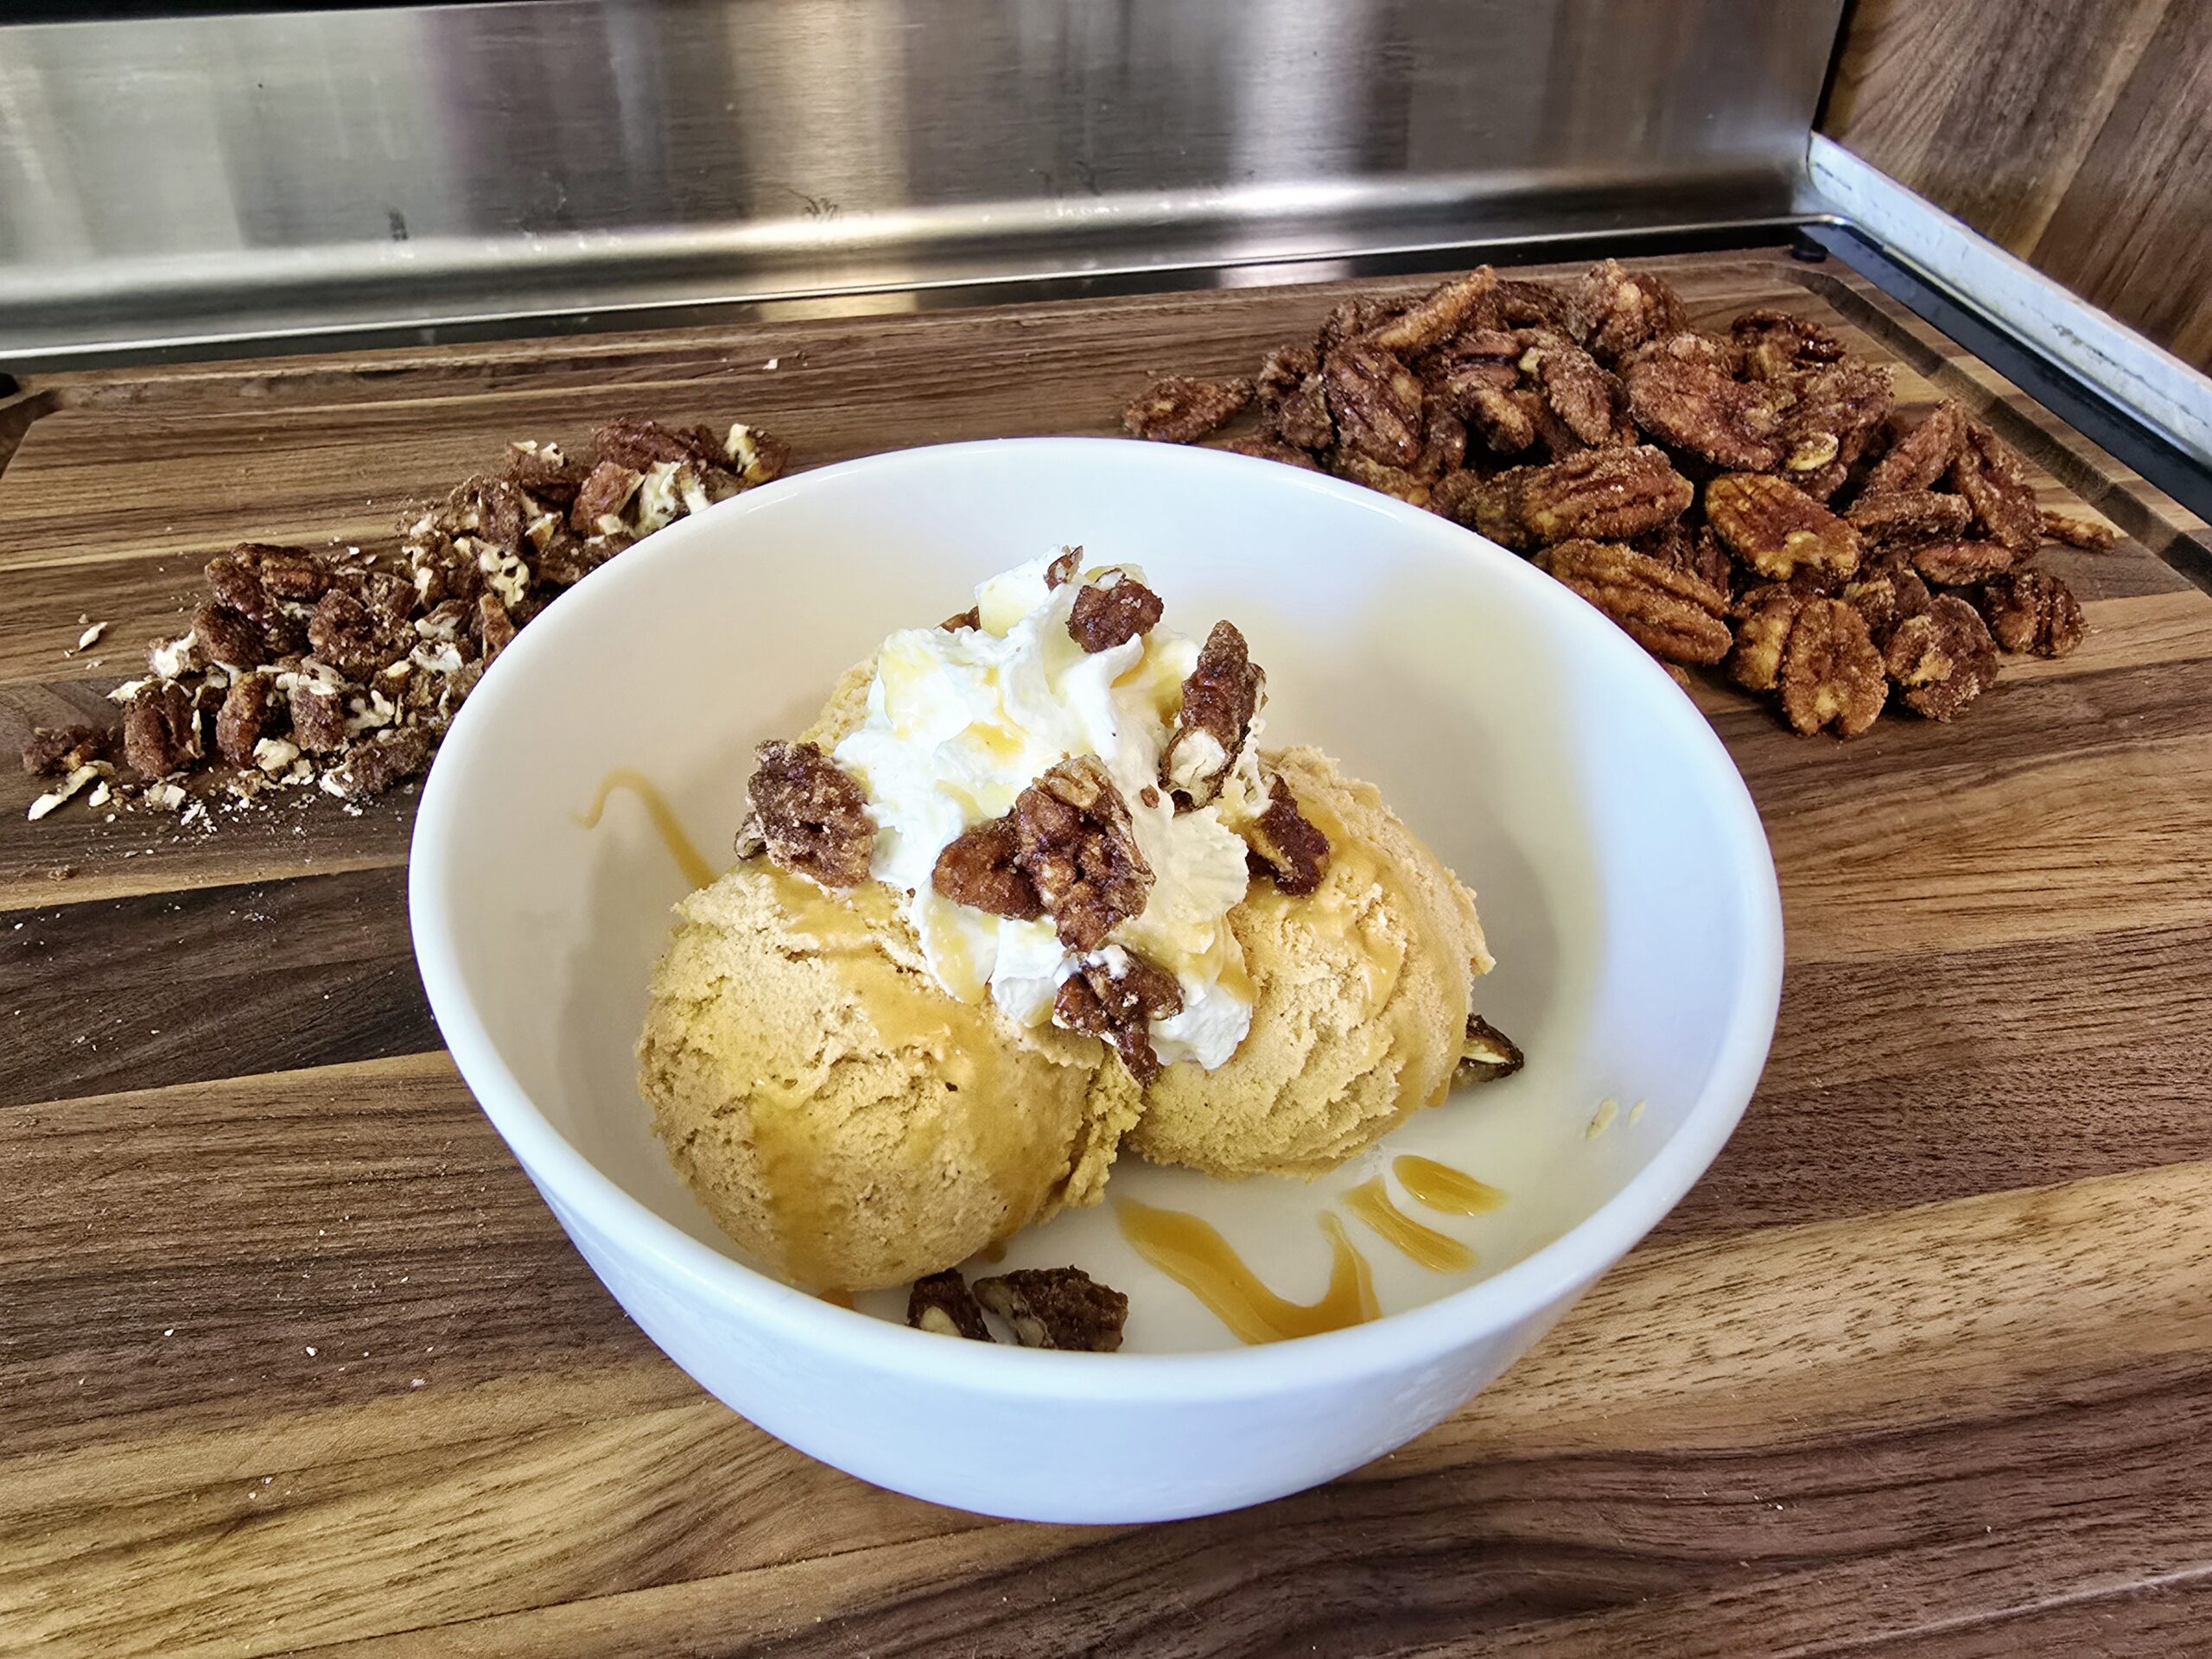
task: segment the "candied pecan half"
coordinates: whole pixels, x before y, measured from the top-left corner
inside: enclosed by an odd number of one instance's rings
[[[1270,780],[1268,805],[1246,832],[1249,861],[1271,879],[1281,891],[1291,896],[1305,896],[1316,891],[1328,871],[1331,849],[1326,835],[1304,816],[1287,782],[1278,775]]]
[[[1838,461],[1847,467],[1859,460],[1870,437],[1895,406],[1892,380],[1887,366],[1843,362],[1794,373],[1778,385],[1788,401],[1783,424],[1791,450],[1784,463],[1794,472],[1808,473]]]
[[[1150,1036],[1150,1020],[1171,1017],[1180,1011],[1184,1003],[1175,975],[1140,953],[1118,945],[1108,947],[1084,963],[1055,994],[1055,1021],[1066,1028],[1097,1037],[1113,1046],[1139,1084],[1151,1083],[1161,1068]]]
[[[1396,355],[1354,340],[1330,352],[1324,359],[1323,382],[1329,410],[1335,419],[1340,443],[1351,452],[1387,466],[1411,467],[1423,450],[1424,387],[1410,369]]]
[[[1663,443],[1685,450],[1722,467],[1745,472],[1764,472],[1780,465],[1788,452],[1783,413],[1775,388],[1736,381],[1712,368],[1662,352],[1641,355],[1623,367],[1630,409],[1636,423]]]
[[[1418,351],[1438,343],[1458,333],[1491,297],[1497,283],[1494,270],[1484,265],[1465,276],[1443,283],[1396,315],[1370,328],[1364,335],[1364,343],[1385,351],[1401,353]]]
[[[1807,364],[1834,363],[1844,358],[1844,346],[1834,334],[1809,320],[1763,307],[1740,314],[1731,322],[1731,334],[1741,348],[1745,374],[1753,379],[1777,380]]]
[[[293,740],[302,750],[313,753],[335,753],[344,748],[346,738],[345,700],[335,689],[302,675],[294,679],[288,696],[288,709],[293,730]]]
[[[1500,392],[1520,385],[1522,378],[1519,362],[1526,348],[1514,334],[1502,330],[1483,329],[1464,334],[1421,357],[1418,370],[1425,383],[1461,416],[1468,415],[1472,393],[1480,389]]]
[[[1519,363],[1525,372],[1532,370],[1548,404],[1568,431],[1583,444],[1593,447],[1633,443],[1634,435],[1625,419],[1625,392],[1619,379],[1571,340],[1551,331],[1523,331],[1532,336]]]
[[[618,522],[643,483],[643,473],[613,459],[601,459],[581,483],[569,508],[569,527],[578,536],[590,536],[601,530],[604,520]]]
[[[994,1340],[983,1319],[982,1307],[957,1269],[949,1269],[916,1281],[910,1291],[906,1318],[908,1326],[937,1334],[988,1342]]]
[[[191,628],[207,659],[234,670],[255,666],[264,659],[266,641],[263,627],[227,605],[204,601],[194,609]]]
[[[1946,474],[1964,447],[1967,422],[1962,407],[1956,400],[1946,399],[1916,426],[1898,438],[1867,475],[1866,491],[1927,490]]]
[[[1616,260],[1607,259],[1592,266],[1582,276],[1573,291],[1569,318],[1570,330],[1600,359],[1615,359],[1649,340],[1678,333],[1686,327],[1687,313],[1678,296],[1664,280],[1650,273],[1630,273]]]
[[[1200,807],[1211,803],[1244,742],[1264,696],[1265,674],[1249,658],[1249,648],[1240,631],[1224,619],[1212,628],[1182,687],[1182,702],[1173,730],[1160,758],[1160,781]]]
[[[2046,508],[2039,512],[2040,528],[2044,537],[2089,551],[2108,551],[2117,543],[2120,534],[2113,525],[2065,512]]]
[[[1859,610],[1867,622],[1872,636],[1878,646],[1885,646],[1897,625],[1906,618],[1924,613],[1933,601],[1926,584],[1908,563],[1891,559],[1862,569],[1856,577],[1843,587],[1839,596]]]
[[[1926,613],[1904,620],[1894,629],[1884,654],[1889,675],[1899,683],[1908,705],[1927,718],[1946,722],[1964,710],[1996,678],[1996,645],[1980,617],[1965,600],[1948,593],[1935,599]]]
[[[1874,647],[1865,620],[1856,609],[1840,600],[1814,599],[1802,602],[1789,628],[1776,678],[1783,714],[1794,729],[1805,735],[1832,728],[1839,737],[1856,736],[1874,724],[1886,700],[1887,686],[1882,655]]]
[[[1846,510],[1843,517],[1869,542],[1895,544],[1958,538],[1964,536],[1973,518],[1972,505],[1961,496],[1928,490],[1869,490],[1862,491]]]
[[[1262,404],[1271,407],[1289,396],[1319,371],[1320,356],[1313,346],[1292,343],[1278,346],[1266,353],[1255,380],[1255,394]]]
[[[2082,607],[2069,586],[2061,579],[2043,571],[2030,570],[1996,578],[1980,589],[1974,602],[1998,645],[2006,651],[2056,658],[2069,654],[2078,645],[2086,629]]]
[[[1792,592],[1784,585],[1774,585],[1747,594],[1739,606],[1740,614],[1734,629],[1734,645],[1725,662],[1726,671],[1735,683],[1755,692],[1772,692],[1778,683],[1783,650],[1805,596]]]
[[[1120,1349],[1128,1303],[1126,1296],[1091,1280],[1079,1269],[1069,1267],[1053,1269],[1024,1269],[977,1281],[973,1288],[984,1306],[1008,1320],[1023,1346],[1108,1352]]]
[[[1075,950],[1095,950],[1115,927],[1142,912],[1155,877],[1136,842],[1128,808],[1101,760],[1084,754],[1058,762],[1018,795],[1013,812],[1016,832],[1015,865],[1033,883],[1062,943]]]
[[[1274,432],[1285,444],[1306,451],[1324,450],[1336,441],[1336,428],[1329,410],[1322,374],[1318,370],[1305,378],[1280,400],[1272,413]]]
[[[378,796],[420,774],[429,765],[434,746],[430,734],[421,727],[409,726],[388,730],[353,743],[342,763],[327,774],[347,797],[358,799]]]
[[[1148,632],[1161,618],[1165,603],[1154,591],[1118,569],[1109,569],[1096,581],[1084,585],[1077,592],[1066,625],[1068,633],[1086,654],[1095,654],[1117,647]]]
[[[1699,526],[1694,531],[1679,521],[1634,539],[1630,544],[1632,550],[1699,580],[1724,598],[1732,595],[1734,582],[1734,563],[1726,549],[1708,524]]]
[[[1618,366],[1623,373],[1634,364],[1652,359],[1667,358],[1684,365],[1707,370],[1729,378],[1738,378],[1742,365],[1740,349],[1732,339],[1695,330],[1684,330],[1646,342],[1624,357]]]
[[[1496,314],[1495,322],[1487,326],[1507,327],[1547,326],[1566,329],[1571,326],[1574,308],[1573,295],[1561,286],[1539,280],[1500,278],[1493,289],[1490,307]]]
[[[1020,841],[1012,811],[997,818],[970,826],[942,849],[932,870],[932,886],[937,892],[953,901],[996,915],[1023,920],[1035,919],[1046,912],[1036,886],[1016,863]]]
[[[1278,462],[1309,471],[1321,470],[1312,454],[1283,440],[1258,436],[1246,436],[1226,441],[1218,447],[1228,452]]]
[[[1493,453],[1516,455],[1535,443],[1538,435],[1538,420],[1544,409],[1536,393],[1524,390],[1500,390],[1478,385],[1455,398],[1452,405],[1463,411],[1466,423]]]
[[[1969,422],[1967,445],[1951,465],[1949,475],[1953,486],[1972,504],[1977,521],[1989,537],[2024,556],[2031,555],[2042,539],[2041,515],[2020,457],[1986,426]]]
[[[1736,556],[1760,574],[1774,580],[1786,579],[1802,565],[1809,565],[1838,576],[1849,576],[1858,567],[1861,549],[1859,533],[1844,520],[1780,478],[1763,474],[1726,474],[1710,480],[1704,488],[1704,508],[1711,526]]]
[[[1705,664],[1719,663],[1730,649],[1732,636],[1724,618],[1729,595],[1681,569],[1616,543],[1575,540],[1555,544],[1537,556],[1537,565],[1600,609],[1653,655],[1671,662]]]
[[[1490,1022],[1471,1013],[1467,1019],[1461,1055],[1455,1067],[1452,1080],[1455,1086],[1463,1086],[1503,1078],[1522,1070],[1526,1058],[1515,1044]]]
[[[275,682],[264,673],[248,671],[235,676],[227,690],[216,720],[217,747],[225,760],[235,766],[246,767],[254,764],[253,747],[264,736],[275,703]]]
[[[1909,556],[1916,569],[1929,582],[1949,588],[1970,586],[2010,571],[2019,563],[2023,556],[2015,550],[1994,541],[1953,540],[1924,544],[1910,550]]]
[[[1126,429],[1139,437],[1175,443],[1191,443],[1218,429],[1251,403],[1255,390],[1252,380],[1239,378],[1215,383],[1178,375],[1160,378],[1126,407],[1123,418]]]
[[[142,684],[124,709],[124,747],[128,764],[149,779],[159,778],[181,769],[203,752],[192,693],[175,680],[159,680]]]
[[[1469,493],[1464,507],[1452,515],[1465,524],[1472,514],[1475,528],[1504,545],[1522,549],[1573,539],[1619,540],[1649,532],[1677,519],[1693,499],[1693,488],[1657,447],[1645,445],[1630,448],[1601,448],[1584,451],[1548,465],[1512,468]]]
[[[756,748],[756,769],[747,783],[750,810],[738,834],[735,850],[747,859],[764,852],[780,868],[809,876],[825,887],[853,887],[868,880],[876,827],[861,785],[814,744],[770,740]]]
[[[1339,302],[1325,315],[1316,344],[1324,359],[1330,352],[1394,317],[1406,308],[1403,305],[1364,296]]]
[[[1362,455],[1339,450],[1328,457],[1328,468],[1337,475],[1417,506],[1427,506],[1432,493],[1432,480],[1417,472],[1377,463]]]
[[[99,728],[85,724],[74,724],[63,728],[36,728],[20,753],[23,772],[35,776],[64,775],[105,757],[110,752],[112,734]]]

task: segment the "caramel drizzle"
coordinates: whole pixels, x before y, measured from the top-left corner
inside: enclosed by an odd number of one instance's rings
[[[608,772],[601,783],[589,809],[574,820],[586,830],[597,828],[609,798],[618,791],[627,791],[642,803],[673,861],[694,889],[711,885],[718,875],[695,848],[667,801],[649,778],[632,768],[619,768]]]
[[[1334,1331],[1376,1319],[1380,1313],[1369,1263],[1351,1243],[1334,1213],[1323,1213],[1319,1223],[1332,1248],[1332,1264],[1328,1288],[1320,1300],[1309,1305],[1289,1301],[1269,1290],[1216,1229],[1193,1215],[1153,1207],[1125,1198],[1116,1202],[1116,1221],[1124,1236],[1142,1258],[1192,1292],[1245,1344],[1256,1344]]]
[[[1399,1183],[1414,1199],[1429,1208],[1448,1214],[1470,1216],[1496,1211],[1506,1202],[1505,1193],[1452,1166],[1425,1157],[1409,1154],[1397,1157],[1391,1166]]]
[[[1476,1254],[1468,1245],[1408,1216],[1392,1201],[1380,1176],[1350,1189],[1344,1195],[1345,1206],[1389,1243],[1421,1267],[1435,1273],[1462,1272],[1476,1265]]]

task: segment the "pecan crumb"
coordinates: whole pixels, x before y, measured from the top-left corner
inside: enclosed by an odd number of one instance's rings
[[[1069,634],[1087,655],[1116,648],[1147,632],[1160,620],[1165,602],[1154,590],[1118,569],[1111,569],[1078,590],[1065,626]]]
[[[1013,810],[1016,836],[1014,865],[1033,882],[1063,944],[1077,950],[1095,950],[1116,926],[1141,912],[1155,877],[1138,848],[1128,808],[1105,767],[1094,755],[1064,759],[1020,793]]]
[[[853,887],[868,880],[876,828],[861,785],[813,744],[771,741],[758,746],[757,767],[747,784],[751,811],[739,833],[736,851],[745,858],[764,852],[779,867],[810,877],[826,887]]]
[[[910,1291],[906,1318],[908,1326],[933,1333],[987,1342],[993,1340],[976,1297],[957,1269],[948,1269],[916,1281]]]
[[[1461,1055],[1455,1067],[1452,1081],[1456,1087],[1501,1079],[1520,1071],[1525,1064],[1525,1056],[1511,1040],[1484,1018],[1471,1013],[1467,1019]]]
[[[1251,856],[1284,893],[1300,897],[1317,891],[1329,868],[1331,846],[1325,833],[1304,816],[1287,780],[1278,775],[1270,779],[1268,805],[1246,832]]]
[[[1008,1320],[1022,1346],[1109,1352],[1119,1350],[1128,1312],[1127,1296],[1092,1280],[1078,1268],[1069,1267],[1054,1269],[1024,1269],[976,1281],[973,1290],[984,1306]]]
[[[1225,620],[1214,625],[1182,687],[1183,699],[1173,730],[1160,758],[1160,782],[1200,807],[1213,801],[1244,744],[1264,695],[1265,672],[1249,660],[1249,649],[1240,630]]]
[[[1045,913],[1044,903],[1035,885],[1018,865],[1019,836],[1013,813],[969,827],[941,850],[932,871],[932,886],[938,893],[952,900],[993,914],[1023,920],[1035,919]]]

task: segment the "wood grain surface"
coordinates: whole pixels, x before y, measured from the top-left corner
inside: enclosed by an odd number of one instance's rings
[[[1773,843],[1787,912],[1789,966],[1773,1058],[1741,1130],[1687,1201],[1527,1360],[1437,1431],[1343,1481],[1253,1511],[1159,1528],[1063,1529],[989,1522],[875,1491],[783,1447],[700,1393],[625,1319],[569,1245],[443,1056],[413,973],[403,903],[408,797],[351,817],[327,800],[202,833],[161,818],[23,817],[29,779],[0,783],[0,1651],[83,1655],[1190,1655],[2203,1653],[2212,1606],[2212,602],[2172,567],[2209,568],[2206,529],[1891,302],[1834,269],[1746,253],[1661,262],[1706,319],[1774,302],[1818,315],[1897,369],[1907,403],[1961,396],[2029,453],[2046,503],[2087,502],[2127,532],[2117,551],[2050,556],[2085,597],[2093,632],[2067,660],[2019,664],[1956,727],[1889,718],[1856,743],[1799,740],[1725,688],[1695,694],[1749,779]],[[0,492],[0,741],[96,700],[173,618],[202,557],[239,538],[365,541],[521,436],[576,435],[615,411],[768,423],[810,465],[926,439],[1108,429],[1148,369],[1237,370],[1364,283],[105,373],[40,382]],[[81,614],[111,623],[101,647],[71,657]]]
[[[2201,369],[2212,369],[2212,290],[2202,276],[2212,261],[2212,5],[2184,0],[1853,0],[1838,73],[1822,119],[1823,129],[1869,162]]]

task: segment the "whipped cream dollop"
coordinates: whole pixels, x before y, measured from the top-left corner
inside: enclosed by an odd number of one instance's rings
[[[930,969],[950,995],[973,1002],[988,994],[1013,1020],[1033,1027],[1050,1020],[1056,990],[1083,963],[1060,942],[1050,917],[1023,922],[951,901],[931,884],[938,854],[968,828],[1005,815],[1022,791],[1063,759],[1093,754],[1106,766],[1129,810],[1138,849],[1155,876],[1142,912],[1115,927],[1105,950],[1125,945],[1174,973],[1183,995],[1181,1012],[1149,1023],[1154,1048],[1163,1065],[1190,1058],[1210,1070],[1228,1059],[1249,1028],[1253,994],[1227,914],[1248,890],[1247,843],[1236,830],[1265,806],[1254,742],[1248,742],[1216,800],[1181,813],[1159,782],[1160,765],[1199,648],[1197,641],[1160,625],[1113,648],[1087,654],[1070,633],[1069,616],[1081,587],[1112,569],[1141,581],[1135,566],[1099,566],[1054,588],[1050,555],[984,582],[975,592],[977,626],[895,632],[880,649],[863,724],[836,746],[833,759],[863,784],[878,827],[871,874],[899,891]]]

